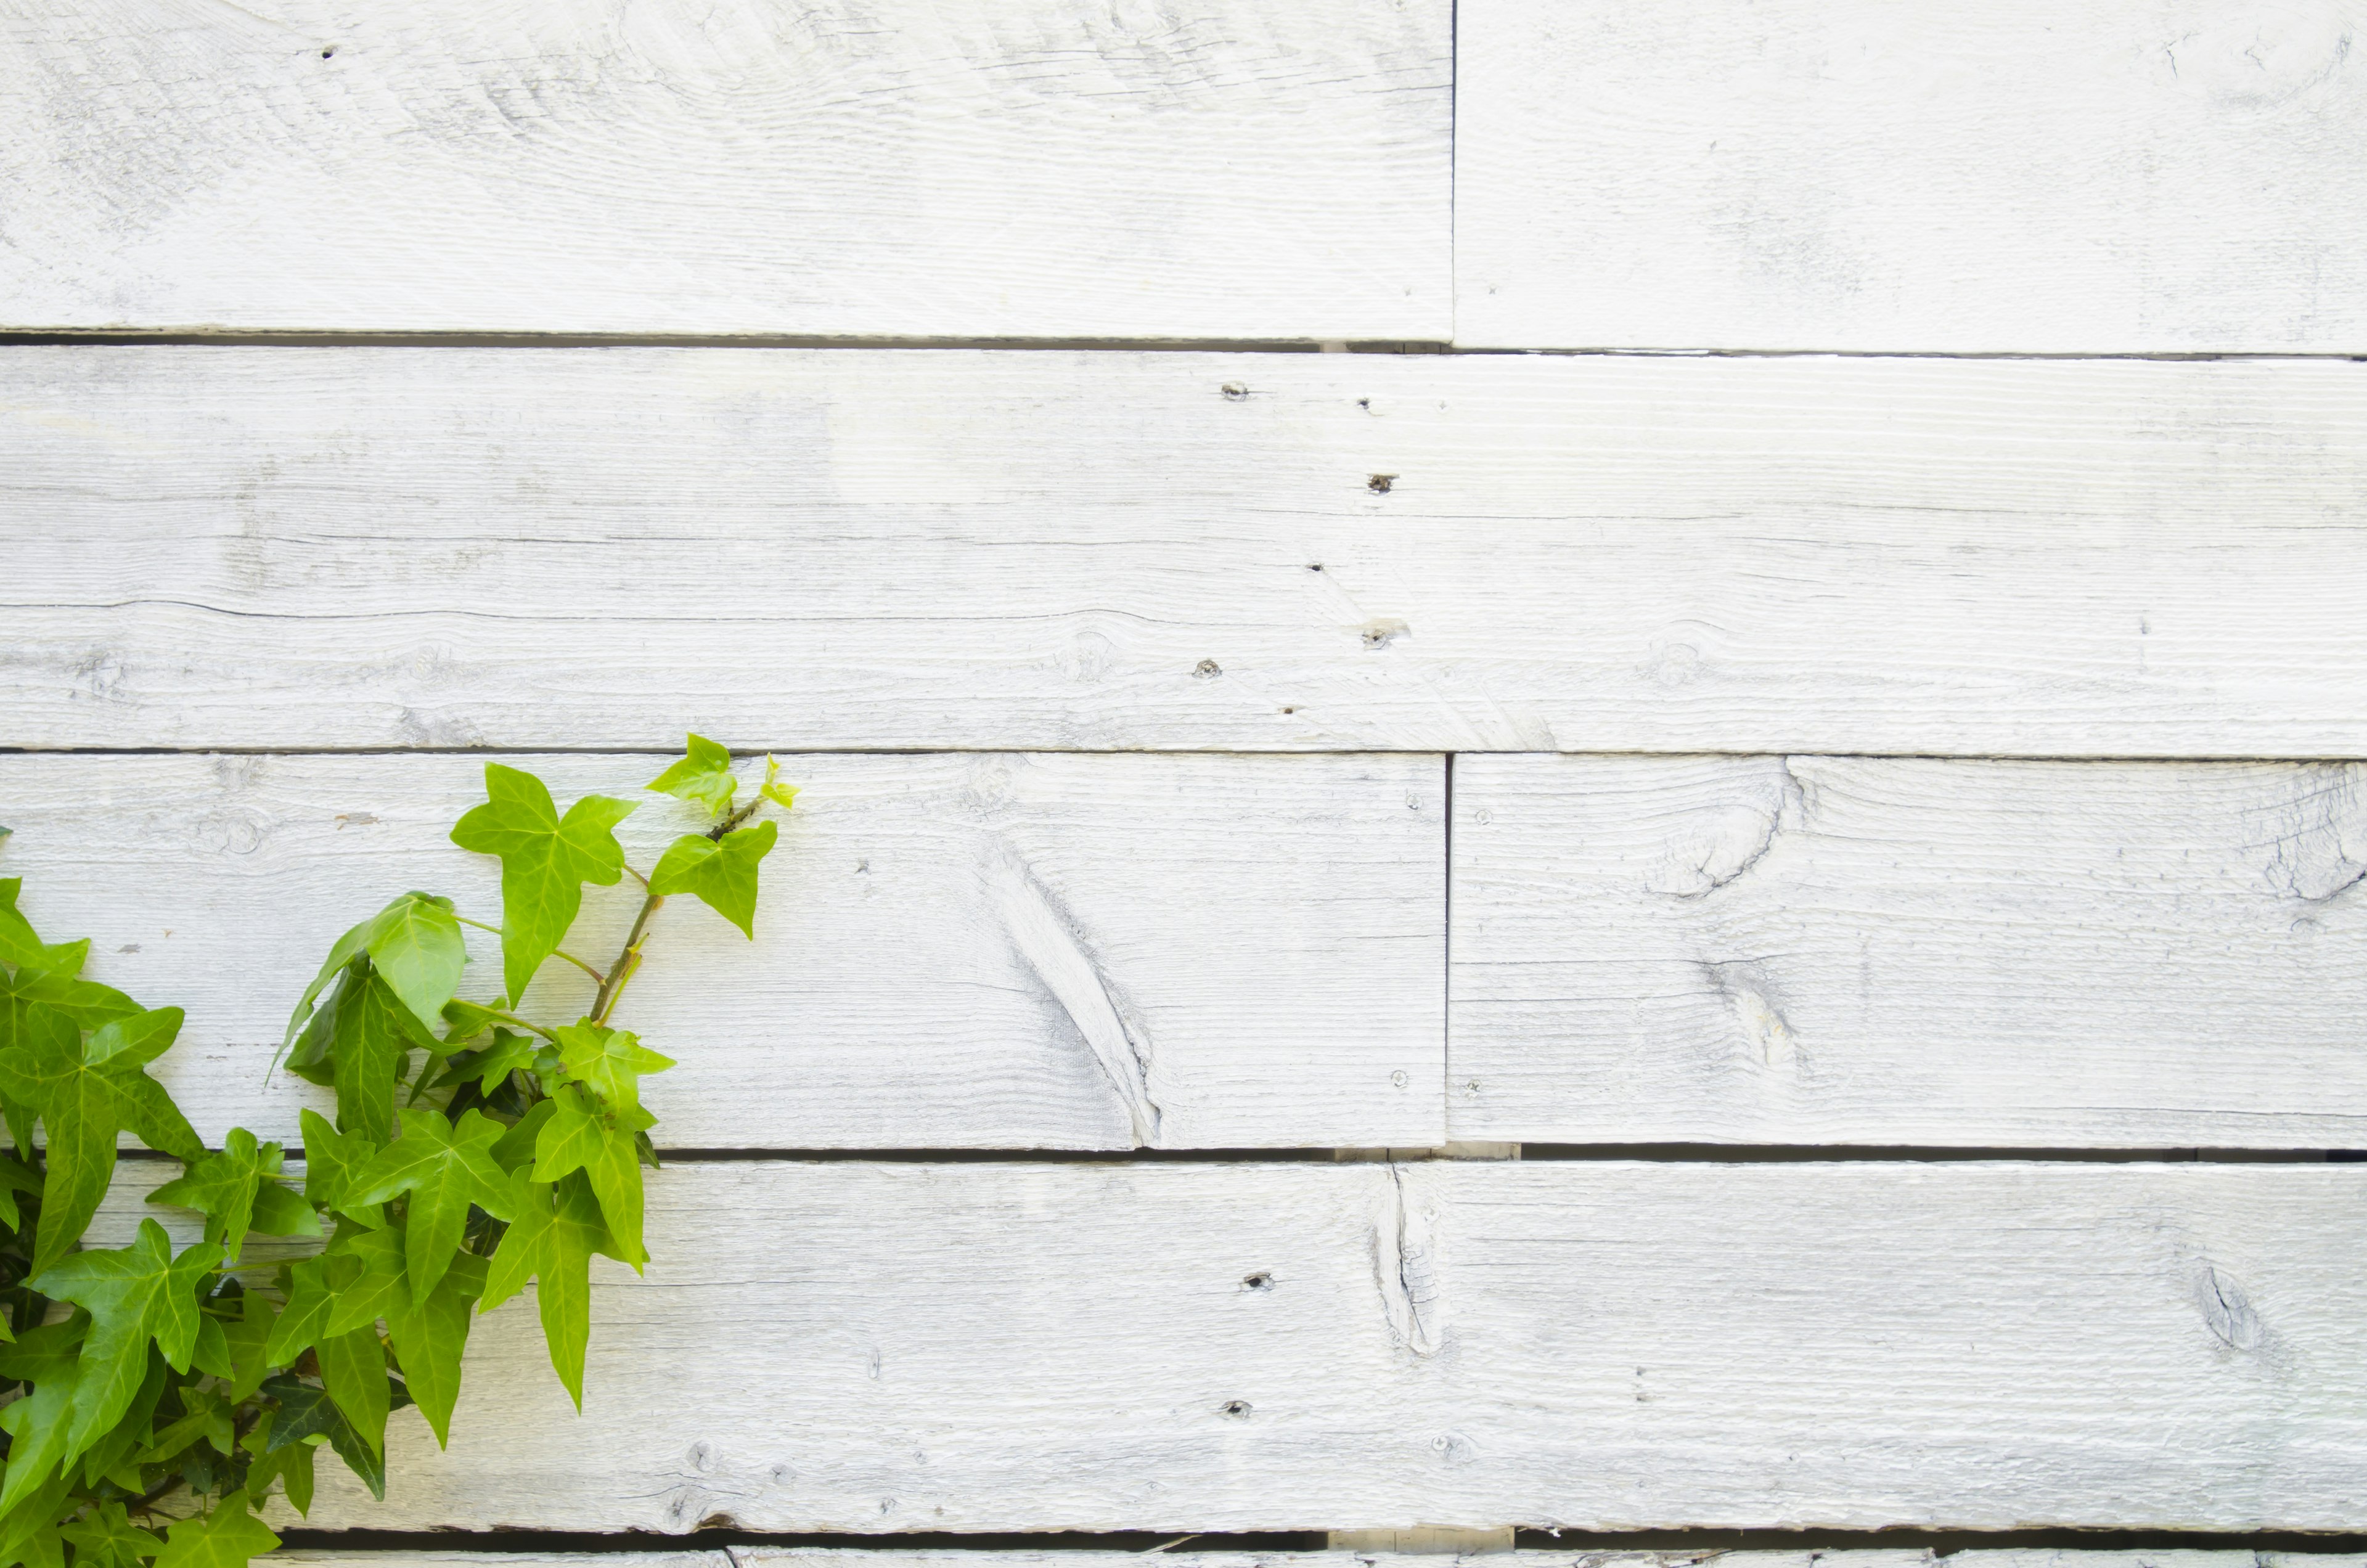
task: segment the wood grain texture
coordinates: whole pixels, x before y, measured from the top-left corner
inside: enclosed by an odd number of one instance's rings
[[[702,1552],[537,1554],[412,1550],[350,1551],[285,1548],[272,1561],[312,1568],[1128,1568],[1139,1551],[1016,1549],[974,1550],[739,1546]],[[1978,1549],[1940,1556],[1925,1549],[1729,1551],[1705,1548],[1691,1550],[1604,1551],[1528,1551],[1486,1554],[1488,1568],[1693,1568],[1715,1560],[1720,1568],[1933,1568],[1942,1562],[1960,1568],[2361,1568],[2367,1559],[2352,1554],[2187,1549],[2142,1552],[2048,1549]],[[1163,1568],[1436,1568],[1477,1559],[1350,1551],[1271,1551],[1161,1550]]]
[[[2350,1528],[2367,1448],[2367,1168],[2350,1166],[1485,1163],[1047,1165],[679,1164],[650,1178],[650,1276],[597,1272],[583,1416],[550,1377],[531,1308],[516,1302],[478,1321],[447,1457],[412,1416],[391,1429],[388,1503],[323,1468],[314,1526],[687,1529],[720,1516],[753,1530],[1230,1529],[1264,1528],[2088,1525],[2224,1530]],[[95,1235],[121,1235],[138,1208],[126,1187]]]
[[[691,898],[670,900],[617,1021],[679,1062],[647,1094],[665,1147],[1218,1147],[1441,1143],[1444,971],[1444,772],[1438,758],[982,755],[788,758],[785,775],[805,786],[764,870],[754,944]],[[90,976],[190,1017],[158,1073],[211,1144],[232,1123],[294,1144],[300,1104],[328,1105],[328,1092],[267,1071],[289,1010],[337,934],[406,887],[447,893],[474,918],[498,922],[498,863],[445,841],[450,824],[482,795],[482,759],[458,756],[228,757],[0,756],[6,874],[26,879],[20,906],[45,933],[95,937]],[[662,757],[519,757],[565,802],[589,792],[642,800],[618,836],[644,872],[672,837],[704,822],[697,809],[641,791]],[[617,950],[640,898],[629,883],[591,890],[571,949],[602,964]],[[590,1000],[591,980],[554,961],[527,998],[537,1016],[570,1019]],[[472,931],[464,995],[501,990],[496,939]]]
[[[2367,17],[2358,0],[2186,0],[2141,6],[2087,0],[1902,7],[1868,0],[1777,0],[1741,10],[1710,0],[1637,6],[1602,0],[1468,0],[1458,8],[1455,220],[1458,343],[1520,347],[1690,347],[1991,353],[2360,352],[2367,333],[2367,64],[2356,44]]]
[[[1450,329],[1451,38],[1446,0],[1322,0],[1280,7],[1225,0],[1177,14],[1150,4],[1077,5],[1069,0],[732,0],[720,5],[612,0],[426,0],[392,11],[344,0],[160,11],[121,1],[13,0],[0,11],[0,310],[10,328],[697,333],[967,338],[1444,339]]]
[[[2367,1144],[2367,769],[2348,765],[2041,763],[1813,758],[1690,759],[1471,757],[1455,761],[1449,1120],[1454,1138],[1554,1143],[1657,1141],[2022,1146],[2357,1147]]]
[[[2366,756],[2367,365],[1474,358],[1028,353],[19,348],[0,351],[0,502],[14,548],[0,602],[0,701],[9,742],[25,747],[668,747],[688,724],[737,744],[824,748],[1700,750],[2100,755]]]

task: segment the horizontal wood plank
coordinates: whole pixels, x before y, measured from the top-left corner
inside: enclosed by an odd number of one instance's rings
[[[1444,871],[1444,767],[1436,757],[979,756],[789,757],[784,776],[805,786],[763,872],[754,944],[693,899],[670,900],[617,1021],[681,1064],[648,1087],[665,1147],[1218,1147],[1439,1143],[1443,1137]],[[499,863],[447,843],[449,825],[482,795],[483,759],[458,756],[233,757],[0,755],[6,874],[26,879],[20,906],[50,939],[95,938],[88,975],[190,1017],[158,1072],[210,1143],[233,1123],[295,1143],[300,1104],[328,1105],[328,1091],[267,1071],[289,1010],[337,934],[407,887],[447,893],[473,918],[498,922]],[[663,757],[507,757],[546,777],[561,803],[595,792],[643,802],[617,830],[633,863],[647,872],[666,842],[706,820],[697,808],[642,791]],[[591,890],[571,949],[602,964],[618,949],[640,899],[630,882]],[[554,960],[527,997],[529,1016],[569,1021],[589,1002],[591,979]],[[499,993],[498,940],[472,931],[464,995]]]
[[[2367,1146],[2367,1056],[2359,1048],[2367,987],[2367,773],[2357,765],[2057,763],[1813,758],[1467,758],[1455,761],[1449,1115],[1454,1138],[1549,1143],[1723,1142],[2019,1146]]]
[[[1026,0],[613,5],[552,0],[488,8],[467,0],[423,0],[393,11],[345,0],[160,13],[136,4],[24,0],[0,17],[0,185],[12,194],[0,249],[0,314],[10,328],[1229,339],[1445,338],[1450,329],[1451,36],[1447,0],[1217,0],[1179,17],[1152,6]]]
[[[2353,0],[2282,6],[2208,0],[2167,8],[2085,0],[1904,7],[1869,0],[1778,0],[1743,9],[1707,0],[1637,7],[1602,0],[1467,0],[1458,9],[1455,215],[1458,342],[1474,345],[2046,353],[2358,352],[2367,348],[2367,81],[2354,41],[2367,16]]]
[[[528,1303],[479,1319],[447,1456],[411,1415],[391,1427],[386,1504],[323,1465],[315,1527],[688,1530],[705,1520],[770,1531],[1665,1527],[2350,1529],[2367,1447],[2366,1168],[2351,1166],[1489,1163],[1042,1165],[680,1164],[651,1177],[649,1278],[601,1266],[583,1416],[552,1379]],[[96,1235],[122,1235],[139,1207],[123,1183]]]
[[[814,748],[1675,750],[2366,757],[2367,365],[765,352],[21,348],[0,351],[0,499],[14,545],[0,600],[0,694],[10,744],[28,747],[665,747],[688,725],[738,744]]]
[[[533,1554],[403,1549],[352,1551],[284,1548],[272,1561],[309,1568],[1141,1568],[1138,1551],[1058,1549],[931,1549],[737,1546],[706,1552]],[[2367,1559],[2355,1554],[2313,1552],[2305,1557],[2245,1551],[2197,1549],[2142,1551],[1982,1549],[1950,1553],[1944,1560],[1926,1549],[1758,1551],[1704,1549],[1518,1551],[1488,1554],[1488,1568],[1690,1568],[1715,1560],[1719,1568],[1931,1568],[1943,1561],[1953,1568],[2272,1568],[2297,1562],[2306,1568],[2361,1568]],[[1380,1553],[1354,1551],[1198,1551],[1161,1549],[1161,1568],[1434,1568],[1449,1559],[1424,1553]]]

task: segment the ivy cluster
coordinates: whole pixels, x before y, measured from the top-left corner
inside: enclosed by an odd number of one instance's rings
[[[694,896],[752,936],[758,867],[778,836],[761,807],[793,802],[769,758],[764,784],[742,805],[726,749],[694,734],[684,756],[647,786],[704,807],[711,827],[676,838],[646,874],[629,866],[613,831],[635,803],[590,795],[561,812],[533,773],[489,763],[486,796],[451,829],[454,844],[500,858],[504,900],[498,927],[468,919],[445,897],[407,892],[339,938],[295,1009],[281,1047],[289,1071],[334,1090],[335,1121],[303,1111],[301,1190],[284,1173],[282,1147],[238,1128],[210,1151],[148,1067],[174,1043],[182,1010],[148,1009],[82,975],[90,942],[44,943],[17,907],[19,881],[0,879],[0,1107],[13,1148],[0,1162],[0,1568],[234,1568],[279,1542],[256,1515],[275,1483],[300,1512],[310,1511],[316,1450],[325,1446],[382,1499],[389,1415],[410,1405],[447,1441],[470,1322],[533,1283],[552,1367],[581,1409],[592,1256],[644,1263],[642,1168],[656,1166],[640,1079],[674,1065],[610,1021],[641,963],[652,916],[670,895]],[[109,1190],[121,1134],[184,1163],[147,1201],[201,1213],[204,1237],[176,1253],[164,1225],[143,1217],[130,1246],[107,1251],[80,1245]],[[629,874],[645,895],[621,953],[603,970],[562,949],[587,886],[615,886]],[[515,1010],[530,981],[554,956],[586,971],[594,999],[572,1024],[545,1027]],[[490,1004],[460,999],[464,924],[499,932],[504,994]],[[265,1262],[245,1256],[255,1235],[286,1238]]]

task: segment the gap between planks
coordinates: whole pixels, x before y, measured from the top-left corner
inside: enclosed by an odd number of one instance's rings
[[[408,347],[555,349],[616,347],[772,349],[814,351],[950,350],[984,352],[1191,353],[1299,355],[1332,352],[1453,356],[1768,358],[1826,357],[1853,359],[2053,361],[2117,361],[2174,363],[2360,361],[2367,355],[2339,352],[2185,351],[2105,353],[1835,348],[1811,345],[1782,348],[1746,348],[1701,345],[1543,347],[1472,346],[1435,340],[1193,339],[851,337],[776,335],[552,334],[490,333],[210,333],[179,331],[0,332],[0,347],[31,346]]]

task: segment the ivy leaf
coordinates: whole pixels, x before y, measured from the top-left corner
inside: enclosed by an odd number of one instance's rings
[[[72,1444],[80,1373],[79,1366],[55,1370],[35,1385],[29,1395],[0,1408],[0,1427],[10,1438],[6,1481],[0,1487],[0,1513],[6,1512],[83,1450]]]
[[[280,1539],[250,1512],[244,1488],[231,1493],[209,1516],[175,1521],[169,1528],[169,1541],[155,1560],[155,1568],[244,1568],[251,1559],[278,1547]]]
[[[328,1394],[370,1454],[383,1458],[385,1420],[393,1405],[383,1348],[375,1328],[365,1325],[343,1335],[321,1338],[314,1349]],[[382,1499],[382,1471],[377,1491]]]
[[[310,1452],[305,1438],[323,1438],[379,1502],[386,1502],[386,1462],[374,1453],[326,1390],[289,1376],[278,1376],[263,1384],[263,1391],[280,1403],[262,1451],[269,1455],[298,1446]],[[312,1468],[307,1461],[303,1466],[303,1495],[289,1484],[289,1500],[300,1511],[308,1511],[312,1501]],[[410,1396],[387,1381],[383,1359],[379,1364],[379,1380],[396,1408],[410,1404]]]
[[[650,877],[650,891],[658,896],[689,892],[752,937],[760,861],[772,851],[777,838],[777,823],[768,819],[751,829],[736,829],[718,840],[696,834],[678,837],[663,854]]]
[[[327,1260],[320,1256],[298,1261],[289,1269],[284,1291],[287,1302],[274,1324],[264,1351],[264,1359],[273,1367],[285,1367],[318,1341],[336,1296],[326,1277]]]
[[[557,1029],[561,1066],[573,1079],[592,1089],[602,1100],[622,1111],[640,1110],[639,1081],[642,1076],[662,1072],[676,1065],[674,1060],[641,1045],[632,1032],[585,1023]]]
[[[555,1107],[538,1139],[533,1179],[550,1183],[577,1171],[583,1172],[597,1199],[615,1245],[611,1255],[639,1269],[648,1259],[642,1245],[644,1199],[638,1134],[655,1121],[637,1105],[610,1111],[591,1100],[582,1085],[568,1085],[549,1102]]]
[[[598,1157],[605,1144],[606,1132],[597,1108],[580,1085],[562,1085],[560,1093],[544,1102],[552,1108],[537,1139],[533,1179],[551,1183]]]
[[[21,1008],[33,1003],[42,1003],[70,1018],[81,1030],[94,1030],[112,1021],[134,1017],[144,1010],[122,992],[91,981],[77,979],[65,971],[22,968],[11,978],[0,977],[0,998],[15,1005],[13,1009],[0,1010],[0,1020],[21,1020]],[[11,1043],[5,1032],[10,1024],[0,1021],[0,1046]]]
[[[60,944],[43,943],[16,905],[21,886],[21,878],[0,879],[0,962],[14,967],[29,968],[67,979],[78,975],[86,958],[90,944],[88,939]]]
[[[66,1523],[59,1527],[62,1537],[75,1549],[76,1568],[141,1568],[141,1559],[155,1555],[164,1548],[164,1540],[147,1530],[130,1523],[125,1505],[119,1502],[97,1503],[89,1517]]]
[[[369,922],[366,949],[374,969],[405,1004],[424,1028],[432,1026],[453,998],[465,963],[465,947],[451,900],[413,891],[394,899]]]
[[[275,1413],[266,1407],[256,1424],[241,1443],[255,1459],[248,1472],[247,1482],[254,1496],[266,1496],[272,1481],[278,1480],[290,1505],[308,1517],[314,1488],[314,1444],[297,1440],[276,1449],[268,1446]]]
[[[327,1276],[335,1296],[320,1335],[334,1337],[370,1325],[407,1306],[410,1295],[404,1285],[403,1238],[399,1231],[356,1232],[341,1236],[334,1246],[339,1249],[327,1258]]]
[[[249,1291],[242,1294],[242,1316],[222,1325],[230,1351],[232,1369],[226,1395],[234,1404],[242,1403],[259,1389],[266,1376],[275,1367],[266,1354],[277,1320],[277,1313],[259,1292]]]
[[[762,798],[770,800],[786,809],[791,808],[798,790],[794,786],[787,786],[778,784],[779,763],[768,753],[766,760],[766,776],[759,793]]]
[[[17,1200],[19,1193],[39,1197],[42,1190],[42,1179],[23,1163],[12,1157],[0,1155],[0,1224],[12,1231],[21,1228],[20,1212]],[[6,1338],[6,1318],[0,1316],[0,1338]]]
[[[448,1087],[473,1079],[478,1082],[481,1095],[490,1097],[512,1070],[533,1072],[538,1040],[506,1029],[495,1028],[490,1043],[481,1050],[455,1058],[436,1087]]]
[[[401,1117],[402,1136],[379,1153],[371,1165],[356,1179],[354,1197],[363,1202],[379,1202],[403,1192],[411,1193],[406,1224],[406,1266],[413,1292],[423,1296],[434,1290],[460,1245],[472,1201],[498,1218],[511,1218],[506,1175],[492,1156],[491,1148],[508,1129],[472,1108],[453,1124],[434,1111],[403,1111]]]
[[[91,1323],[87,1314],[74,1313],[60,1322],[40,1324],[25,1331],[13,1344],[0,1349],[0,1378],[36,1383],[73,1368],[78,1360],[80,1346]]]
[[[70,1018],[41,1004],[33,1005],[17,1046],[0,1052],[0,1094],[39,1111],[48,1133],[47,1176],[31,1271],[38,1273],[56,1263],[80,1237],[104,1197],[115,1166],[117,1135],[128,1127],[153,1148],[192,1160],[203,1156],[203,1147],[162,1086],[140,1069],[169,1047],[183,1021],[180,1009],[164,1009],[108,1022],[84,1042]]]
[[[693,733],[687,737],[686,753],[644,787],[705,806],[711,817],[719,817],[730,810],[738,783],[730,773],[731,756],[724,746]]]
[[[419,1292],[398,1312],[389,1315],[390,1337],[408,1388],[442,1448],[447,1446],[450,1417],[459,1391],[462,1359],[470,1322],[470,1306],[483,1290],[487,1275],[487,1260],[466,1254],[453,1260],[452,1267],[431,1292]]]
[[[635,808],[631,802],[595,795],[580,798],[561,819],[546,785],[535,775],[497,763],[486,764],[487,802],[465,814],[450,833],[451,841],[463,849],[497,855],[503,865],[504,980],[509,999],[517,1001],[541,964],[559,947],[580,909],[583,883],[611,886],[622,878],[625,859],[612,829]]]
[[[258,1145],[255,1134],[243,1128],[232,1128],[227,1135],[224,1149],[190,1164],[185,1175],[150,1192],[147,1201],[195,1209],[206,1214],[205,1239],[224,1244],[227,1265],[236,1266],[245,1235],[254,1228],[259,1200],[266,1189],[294,1205],[265,1203],[276,1212],[269,1217],[282,1226],[306,1227],[268,1229],[266,1235],[321,1234],[311,1210],[272,1179],[282,1168],[282,1148],[277,1142]]]
[[[555,1109],[551,1099],[542,1099],[532,1103],[522,1117],[493,1145],[492,1154],[505,1173],[514,1172],[523,1166],[530,1166],[536,1156],[536,1147],[541,1127],[546,1124]]]
[[[352,1200],[353,1179],[374,1159],[381,1144],[362,1133],[339,1133],[319,1113],[306,1107],[300,1117],[306,1164],[304,1196],[313,1203],[351,1218],[372,1229],[385,1224],[379,1206],[357,1202]]]
[[[595,1253],[617,1257],[617,1248],[604,1223],[601,1207],[583,1177],[575,1174],[555,1184],[538,1183],[523,1169],[512,1177],[516,1216],[492,1261],[479,1310],[488,1312],[537,1279],[538,1307],[552,1367],[580,1412],[585,1355],[589,1335],[589,1258]]]
[[[288,1061],[289,1070],[315,1083],[334,1084],[337,1095],[337,1126],[369,1136],[374,1145],[385,1143],[392,1129],[394,1088],[405,1074],[411,1048],[442,1052],[444,1043],[426,1029],[384,979],[363,958],[356,960],[313,1017]]]
[[[311,1017],[316,1004],[327,988],[347,971],[348,965],[365,953],[378,917],[374,916],[352,927],[338,939],[293,1010],[282,1038],[281,1051],[284,1055]]]
[[[236,1438],[230,1404],[220,1396],[194,1387],[180,1391],[187,1412],[156,1435],[138,1460],[143,1465],[161,1463],[175,1458],[193,1444],[202,1439],[226,1457],[231,1451]]]
[[[136,1449],[144,1446],[150,1436],[153,1414],[171,1374],[164,1359],[152,1348],[147,1356],[147,1371],[140,1389],[116,1427],[85,1453],[82,1461],[83,1484],[86,1487],[115,1472]],[[136,1480],[138,1470],[133,1466],[132,1474]]]
[[[86,1449],[119,1420],[138,1390],[146,1368],[148,1344],[152,1337],[176,1372],[188,1371],[198,1334],[197,1284],[220,1263],[221,1249],[218,1244],[201,1243],[173,1258],[165,1231],[153,1219],[142,1219],[136,1240],[127,1248],[82,1252],[61,1259],[28,1281],[40,1292],[85,1307],[93,1317],[79,1359],[81,1386],[76,1395],[77,1418],[69,1445],[75,1453]]]

